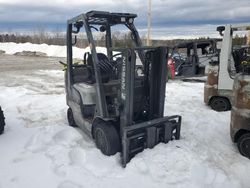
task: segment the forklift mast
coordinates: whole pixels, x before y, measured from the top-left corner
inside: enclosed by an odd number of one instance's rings
[[[126,50],[125,60],[122,66],[121,85],[121,106],[122,106],[120,114],[120,132],[122,140],[122,162],[123,166],[137,153],[141,151],[145,148],[152,148],[160,142],[166,143],[174,138],[179,140],[180,136],[181,116],[170,116],[164,117],[165,86],[166,86],[167,71],[165,67],[166,57],[166,48],[162,47],[156,48],[145,48],[147,49],[145,65],[145,69],[148,70],[150,65],[149,80],[145,80],[149,83],[148,91],[144,94],[149,96],[148,108],[145,108],[145,113],[149,113],[146,118],[137,120],[134,115],[134,97],[136,72],[134,71],[136,66],[135,62],[135,53],[131,50]],[[143,144],[138,143],[138,139]],[[143,48],[137,49],[142,50]]]

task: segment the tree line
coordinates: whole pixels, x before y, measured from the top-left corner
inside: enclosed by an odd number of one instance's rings
[[[36,44],[40,44],[44,43],[50,45],[64,45],[66,44],[64,36],[59,36],[51,35],[53,36],[45,35],[27,35],[9,34],[0,34],[0,42],[8,42],[21,43],[25,43],[27,42]]]
[[[65,33],[57,33],[49,34],[42,32],[41,33],[29,35],[11,34],[0,34],[0,43],[3,42],[25,43],[27,42],[36,44],[40,44],[44,43],[50,45],[66,45],[66,37]],[[113,42],[113,46],[118,47],[132,47],[133,43],[130,37],[130,34],[128,33],[115,32],[112,36]],[[175,39],[171,40],[152,40],[151,42],[152,46],[172,46],[180,42],[190,41],[190,38],[189,40],[181,39]],[[246,35],[242,36],[236,35],[233,40],[234,45],[240,45],[247,44],[248,37]],[[85,37],[80,36],[77,40],[76,46],[82,48],[84,48],[88,46],[88,41],[85,35]],[[96,45],[99,46],[105,46],[105,38],[106,37],[102,36],[96,39]],[[146,43],[146,38],[142,36],[142,41],[145,46]],[[199,38],[195,40],[201,40],[208,39],[210,38]]]

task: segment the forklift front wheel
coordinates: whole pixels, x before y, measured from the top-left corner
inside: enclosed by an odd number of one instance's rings
[[[215,98],[211,99],[211,101],[210,105],[212,109],[219,112],[223,111],[227,111],[231,109],[231,105],[228,99],[223,97],[213,97]]]
[[[71,108],[68,108],[67,113],[67,117],[69,125],[69,126],[73,127],[77,127],[77,126],[74,119],[73,114],[73,112]]]
[[[101,150],[102,153],[108,156],[113,155],[120,151],[121,146],[119,136],[117,131],[113,125],[107,122],[103,121],[102,121],[96,125],[94,129],[94,136],[97,148]]]
[[[242,155],[250,159],[250,133],[246,133],[248,134],[244,134],[239,138],[237,143],[239,151]]]

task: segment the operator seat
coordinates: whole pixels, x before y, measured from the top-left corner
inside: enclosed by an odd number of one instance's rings
[[[105,54],[101,53],[97,53],[98,61],[99,59],[98,64],[100,71],[102,82],[106,83],[107,82],[108,82],[112,74],[113,69],[113,65],[110,62],[108,58]],[[94,70],[94,66],[92,56],[92,54],[88,54],[87,60],[86,60],[88,67],[89,65],[92,69],[92,74],[93,80],[95,83]]]

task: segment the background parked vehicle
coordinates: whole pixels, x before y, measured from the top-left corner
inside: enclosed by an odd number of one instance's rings
[[[174,47],[171,53],[170,59],[172,59],[174,63],[175,73],[176,77],[180,76],[184,77],[203,76],[205,71],[205,67],[210,61],[214,61],[218,58],[218,54],[216,46],[218,40],[216,39],[207,39],[205,40],[198,40],[180,43],[175,46]]]

